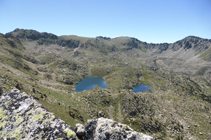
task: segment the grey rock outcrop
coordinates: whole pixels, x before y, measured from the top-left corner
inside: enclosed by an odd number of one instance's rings
[[[40,104],[29,95],[25,93],[23,93],[16,89],[14,89],[9,92],[2,95],[0,99],[0,140],[7,139],[12,139],[16,140],[23,139],[27,140],[30,139],[40,139],[55,140],[53,139],[64,140],[68,139],[77,140],[79,139],[84,140],[108,140],[106,139],[113,140],[152,140],[152,137],[136,132],[128,126],[114,121],[110,119],[100,118],[92,120],[88,120],[88,121],[85,127],[81,124],[76,124],[75,130],[74,129],[56,116],[48,111]]]
[[[44,139],[46,138],[50,140],[62,138],[60,139],[76,139],[76,135],[73,128],[71,127],[62,120],[58,118],[54,115],[48,111],[40,104],[30,96],[25,93],[23,93],[18,90],[14,89],[7,93],[3,94],[1,98],[0,99],[0,140],[8,138],[13,139]]]
[[[144,134],[136,132],[128,126],[120,123],[118,123],[110,119],[102,118],[97,118],[99,119],[92,120],[88,120],[88,121],[85,127],[86,133],[86,139],[89,140],[127,140],[152,140],[153,138]]]
[[[85,131],[86,133],[85,128],[82,124],[76,124],[75,130],[76,134],[78,137],[78,138],[83,139],[85,138]]]

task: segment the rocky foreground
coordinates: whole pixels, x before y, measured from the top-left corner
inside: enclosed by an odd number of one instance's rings
[[[16,89],[2,95],[0,99],[0,139],[4,139],[8,138],[13,139],[47,139],[51,140],[56,139],[71,139],[75,140],[79,139],[86,140],[104,140],[108,139],[113,140],[151,140],[154,138],[135,131],[128,126],[114,121],[109,119],[104,118],[100,118],[92,120],[88,120],[87,124],[84,126],[81,124],[76,124],[75,128],[73,128],[57,117],[53,114],[48,111],[32,97],[24,93],[23,93]]]

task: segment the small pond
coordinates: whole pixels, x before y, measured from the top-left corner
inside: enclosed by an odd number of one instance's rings
[[[139,92],[143,92],[147,90],[151,90],[152,89],[149,89],[153,87],[143,84],[135,86],[134,87],[133,92],[136,92],[134,93]]]
[[[106,82],[102,78],[96,77],[85,77],[83,80],[78,82],[79,83],[75,85],[75,91],[77,92],[81,92],[83,91],[92,89],[96,87],[96,85],[101,88],[107,88],[110,86],[107,86]]]

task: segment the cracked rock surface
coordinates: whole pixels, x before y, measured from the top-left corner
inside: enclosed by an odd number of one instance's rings
[[[72,127],[71,127],[62,120],[58,118],[54,115],[48,111],[40,104],[30,96],[25,93],[23,93],[18,90],[15,89],[3,95],[0,99],[0,139],[4,139],[8,138],[15,139],[46,139],[44,138],[51,139],[60,139],[58,138],[67,139],[76,139],[76,135]]]

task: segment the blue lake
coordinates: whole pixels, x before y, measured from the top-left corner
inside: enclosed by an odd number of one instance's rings
[[[149,89],[153,87],[143,84],[135,86],[134,87],[133,92],[136,92],[134,93],[139,92],[143,92],[147,90],[151,90],[152,89]]]
[[[85,77],[83,80],[78,82],[79,83],[75,85],[75,91],[77,92],[81,92],[83,91],[92,89],[96,87],[96,85],[101,88],[107,88],[110,86],[107,86],[106,82],[102,78],[96,77]]]

